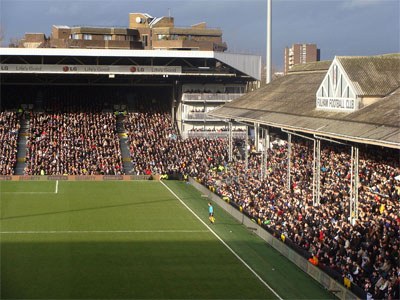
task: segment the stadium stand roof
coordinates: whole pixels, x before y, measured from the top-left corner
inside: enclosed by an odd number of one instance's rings
[[[400,54],[389,54],[385,55],[364,57],[336,57],[346,71],[347,74],[350,80],[354,83],[359,95],[372,96],[385,96],[400,86]]]
[[[400,54],[372,57],[335,57],[342,65],[351,81],[357,88],[361,96],[381,96],[373,103],[353,112],[328,111],[316,109],[316,93],[332,62],[326,61],[295,66],[288,75],[279,78],[264,87],[247,94],[209,113],[210,116],[252,123],[259,123],[269,126],[343,140],[394,148],[400,148],[400,81],[399,64]]]
[[[0,54],[2,62],[6,59],[7,56],[18,56],[23,57],[38,56],[36,57],[49,56],[78,57],[102,57],[127,58],[135,59],[136,58],[168,58],[172,59],[176,58],[191,59],[215,59],[231,67],[256,80],[261,80],[261,56],[226,53],[222,53],[211,51],[197,51],[165,50],[130,50],[108,49],[81,49],[59,48],[35,48],[31,49],[19,48],[0,48]]]

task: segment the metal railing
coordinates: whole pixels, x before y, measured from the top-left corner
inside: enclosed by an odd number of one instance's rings
[[[187,138],[203,138],[214,139],[221,138],[228,139],[229,135],[229,132],[227,131],[216,132],[212,131],[188,131],[182,133],[182,138],[186,139]],[[233,131],[232,133],[232,137],[238,139],[245,139],[246,137],[246,132],[244,131]]]
[[[241,93],[183,93],[182,97],[182,101],[230,101],[235,99],[245,94]]]
[[[188,113],[183,115],[183,119],[188,120],[202,120],[200,121],[207,120],[216,120],[216,118],[212,117],[207,115],[207,113],[201,112],[196,112],[192,113]]]

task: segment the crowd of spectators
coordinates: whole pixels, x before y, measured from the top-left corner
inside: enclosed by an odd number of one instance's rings
[[[131,172],[138,175],[149,174],[179,174],[192,176],[224,198],[233,203],[283,241],[294,245],[313,263],[324,269],[338,274],[375,298],[399,299],[400,268],[399,264],[400,232],[400,170],[398,150],[392,150],[361,147],[359,163],[359,189],[358,220],[353,224],[350,219],[351,175],[350,152],[349,147],[323,142],[321,153],[321,178],[320,205],[313,205],[313,145],[297,139],[291,144],[291,187],[287,188],[288,147],[286,143],[277,144],[268,150],[265,178],[261,178],[261,154],[254,152],[250,153],[247,170],[239,148],[244,143],[235,143],[233,161],[228,162],[227,139],[200,137],[182,140],[166,108],[143,107],[134,112],[127,113],[124,120],[133,167]],[[90,108],[79,106],[52,107],[48,112],[30,113],[30,134],[27,144],[27,159],[25,173],[29,175],[46,174],[94,175],[99,174],[111,175],[123,174],[120,146],[116,130],[116,116],[111,112],[102,112],[100,107],[91,104]],[[1,174],[12,174],[16,159],[17,136],[19,127],[16,113],[0,113]]]
[[[118,135],[116,129],[116,116],[111,112],[101,112],[100,108],[95,105],[86,107],[77,105],[62,106],[58,105],[47,112],[41,113],[30,112],[30,121],[29,138],[27,142],[27,149],[25,174],[30,175],[114,175],[123,174],[122,159]]]
[[[1,143],[0,152],[0,175],[13,175],[14,171],[17,161],[17,149],[18,137],[20,126],[19,119],[16,112],[0,112],[0,145]]]
[[[352,225],[349,218],[350,182],[350,152],[332,145],[325,146],[321,153],[321,204],[313,207],[312,190],[312,171],[313,157],[311,147],[305,143],[298,142],[292,144],[292,164],[291,173],[292,185],[290,190],[284,188],[287,180],[287,145],[268,150],[267,176],[265,180],[260,180],[260,157],[255,154],[251,155],[247,173],[241,161],[233,163],[227,172],[208,172],[199,177],[200,182],[215,189],[216,193],[233,201],[252,217],[258,220],[278,237],[287,242],[291,241],[306,252],[313,262],[321,267],[339,274],[371,295],[378,299],[399,297],[400,269],[399,263],[400,231],[399,201],[400,185],[396,178],[400,173],[398,151],[376,152],[370,149],[360,153],[359,219]]]
[[[128,138],[133,166],[133,173],[138,175],[147,174],[185,174],[196,175],[206,172],[212,166],[223,164],[227,161],[228,156],[226,139],[210,139],[204,138],[182,139],[175,128],[172,124],[170,114],[160,109],[150,109],[144,112],[129,113],[126,118],[124,124],[128,134]]]
[[[292,143],[291,172],[291,189],[285,189],[287,178],[287,144],[276,145],[268,151],[268,156],[265,179],[260,178],[261,170],[261,157],[259,153],[250,153],[247,171],[242,160],[238,160],[228,163],[227,144],[226,139],[193,138],[182,140],[171,123],[170,115],[164,111],[153,111],[130,113],[125,124],[128,131],[131,154],[136,174],[164,173],[177,172],[192,176],[224,198],[242,208],[244,212],[262,224],[265,228],[284,241],[293,243],[299,251],[315,264],[333,274],[338,274],[342,280],[346,279],[354,286],[359,286],[367,293],[377,299],[399,297],[398,290],[400,274],[400,267],[398,263],[400,242],[399,235],[400,218],[399,211],[400,184],[396,178],[400,173],[398,151],[376,151],[372,149],[361,149],[359,163],[359,218],[354,224],[350,220],[350,149],[324,142],[321,152],[321,184],[320,205],[314,207],[312,194],[313,154],[312,145],[299,141]],[[239,150],[235,147],[235,154]]]

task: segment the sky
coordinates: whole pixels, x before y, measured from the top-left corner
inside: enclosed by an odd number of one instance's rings
[[[175,27],[186,27],[201,22],[206,22],[208,27],[219,28],[223,30],[223,39],[228,45],[228,52],[259,55],[265,63],[266,49],[266,32],[267,0],[0,0],[0,22],[3,39],[2,46],[7,46],[12,38],[22,38],[26,32],[42,32],[50,36],[51,25],[66,25],[119,26],[128,27],[128,13],[133,12],[147,13],[154,17],[158,17],[171,15],[175,20]],[[336,56],[344,56],[373,55],[400,52],[400,0],[272,0],[272,61],[274,70],[278,71],[283,69],[283,58],[284,48],[296,43],[316,43],[321,53],[321,60],[331,60]]]

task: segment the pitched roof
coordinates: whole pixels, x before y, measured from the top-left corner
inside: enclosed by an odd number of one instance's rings
[[[393,92],[387,96],[376,102],[350,114],[344,117],[344,120],[350,120],[356,122],[360,122],[378,125],[391,126],[395,126],[400,128],[400,83],[398,88]]]
[[[349,56],[336,57],[344,69],[357,91],[357,95],[364,96],[386,96],[400,86],[400,53],[395,54],[390,54],[374,56],[365,56],[347,57]]]
[[[313,62],[298,64],[294,65],[289,71],[289,73],[299,72],[306,71],[317,71],[324,70],[324,71],[328,70],[332,62],[333,61],[315,61],[317,62]]]
[[[300,115],[321,117],[341,115],[345,115],[343,113],[333,112],[327,112],[319,110],[315,110],[315,98],[316,92],[320,85],[329,67],[330,62],[315,62],[310,64],[304,64],[299,68],[292,69],[287,75],[278,78],[262,88],[258,89],[239,98],[225,105],[224,107],[237,109],[258,110],[262,112],[274,112],[285,113],[291,115]]]
[[[329,67],[329,62],[316,62],[295,67],[288,75],[278,78],[262,88],[258,89],[243,96],[214,110],[208,114],[216,117],[232,119],[253,123],[254,122],[274,127],[283,128],[350,141],[373,144],[400,149],[400,82],[395,91],[372,104],[352,113],[316,110],[316,93]]]

